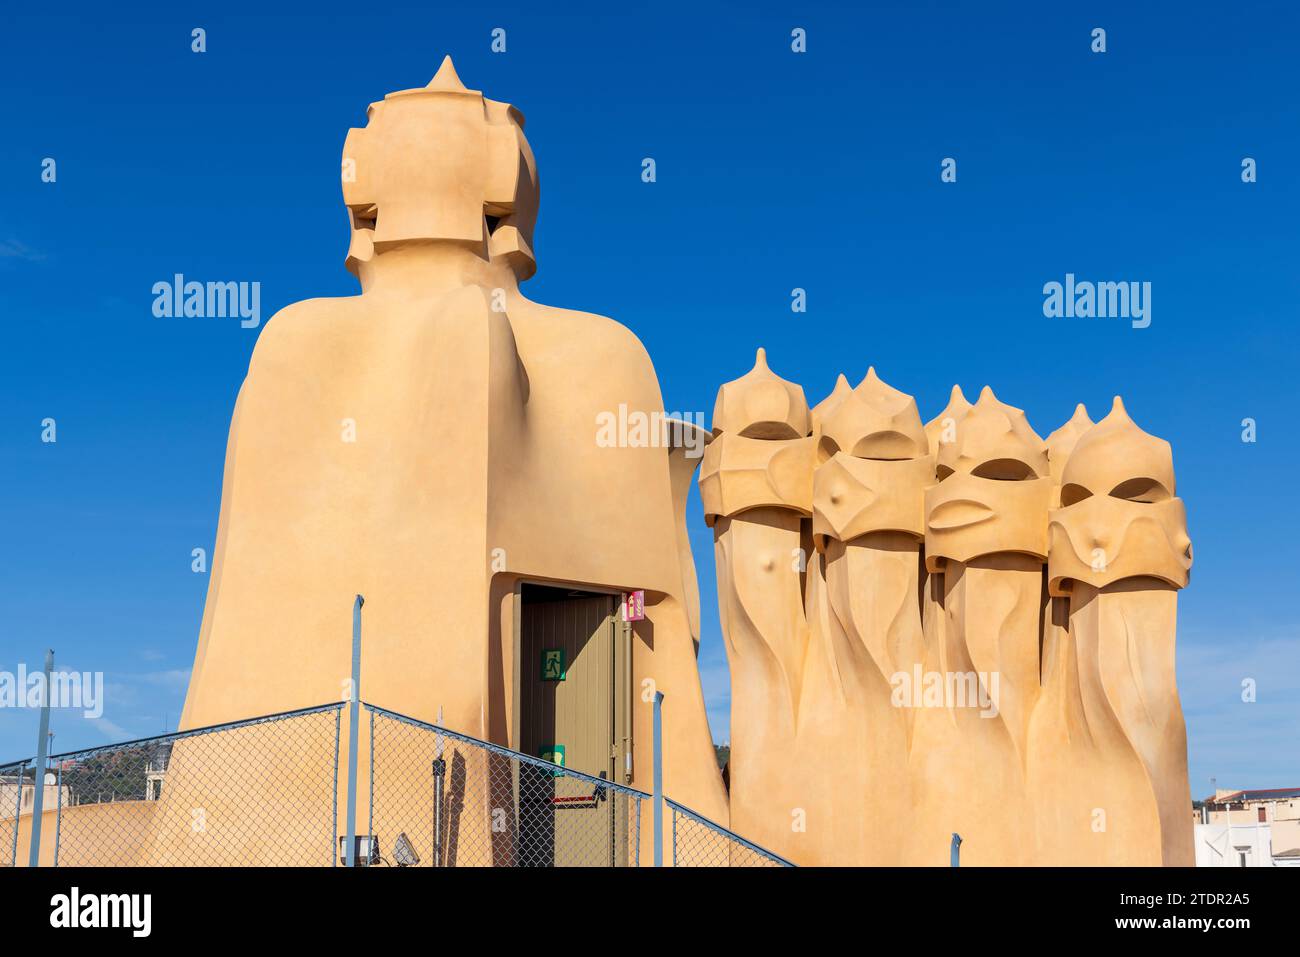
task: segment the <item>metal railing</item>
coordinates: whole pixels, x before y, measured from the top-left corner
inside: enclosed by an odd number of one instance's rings
[[[30,759],[0,767],[0,865],[131,866],[337,866],[348,834],[344,801],[350,771],[357,786],[355,844],[358,864],[397,866],[649,866],[652,862],[655,831],[651,794],[365,703],[355,706],[366,732],[353,756],[341,726],[349,703],[339,703],[49,756],[44,778]],[[680,804],[665,798],[669,818],[661,830],[674,866],[786,866],[789,862],[747,841]],[[44,812],[37,821],[23,792],[43,788]]]

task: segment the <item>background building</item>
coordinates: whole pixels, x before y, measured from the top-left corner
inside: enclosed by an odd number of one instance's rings
[[[1199,821],[1196,827],[1196,866],[1300,866],[1300,788],[1235,790],[1221,789],[1201,803]]]

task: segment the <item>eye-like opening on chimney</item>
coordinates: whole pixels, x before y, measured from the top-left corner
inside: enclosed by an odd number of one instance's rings
[[[1001,481],[1027,481],[1037,477],[1033,469],[1029,464],[1017,459],[1004,458],[986,461],[971,471],[977,477]]]
[[[1165,501],[1172,497],[1163,484],[1154,478],[1146,477],[1135,477],[1120,483],[1108,494],[1112,497],[1136,503],[1147,504],[1157,503]]]
[[[374,230],[377,224],[378,210],[376,204],[367,204],[369,205],[352,207],[353,223],[355,228],[359,230]]]
[[[1062,486],[1060,497],[1062,507],[1067,507],[1091,497],[1091,491],[1084,486],[1074,483],[1068,483]]]

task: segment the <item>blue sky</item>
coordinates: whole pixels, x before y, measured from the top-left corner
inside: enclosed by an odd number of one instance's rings
[[[467,85],[524,110],[543,185],[532,299],[616,317],[639,335],[655,360],[667,410],[710,412],[718,384],[745,372],[762,344],[774,368],[820,400],[842,370],[856,383],[870,364],[934,416],[955,381],[972,397],[988,382],[1045,436],[1083,400],[1097,419],[1118,391],[1141,427],[1171,441],[1196,553],[1192,585],[1180,596],[1179,679],[1189,727],[1192,789],[1300,785],[1300,618],[1283,545],[1300,537],[1300,518],[1284,492],[1298,468],[1295,322],[1300,299],[1295,38],[1300,20],[1291,3],[849,4],[652,4],[617,12],[597,3],[544,12],[536,4],[315,3],[296,13],[266,14],[272,3],[15,7],[0,38],[6,125],[0,157],[0,311],[7,338],[0,362],[0,670],[38,666],[46,646],[69,668],[106,672],[110,697],[102,720],[55,714],[58,750],[174,728],[198,632],[208,580],[190,570],[191,548],[213,548],[228,419],[258,333],[231,319],[155,319],[151,286],[172,277],[262,282],[263,316],[299,299],[356,292],[342,264],[348,238],[338,170],[344,135],[386,91],[424,85],[448,52]],[[1070,272],[1082,279],[1150,281],[1153,323],[1043,317],[1042,285]],[[690,521],[705,606],[701,661],[715,738],[727,738],[727,679],[714,599],[712,546],[695,498]],[[0,758],[34,750],[35,714],[0,709]],[[790,52],[792,28],[807,29],[808,53]],[[807,289],[808,313],[790,312],[792,288]],[[942,158],[957,159],[957,183],[940,183]],[[58,443],[40,442],[43,418],[58,420]],[[1241,182],[1242,158],[1258,160],[1258,183]],[[1107,29],[1107,53],[1090,52],[1092,28]],[[192,28],[207,30],[207,53],[191,53]],[[1244,417],[1258,420],[1258,442],[1240,441]],[[640,181],[642,158],[657,160],[657,183]],[[1258,681],[1258,701],[1241,702],[1241,679]],[[507,52],[489,51],[494,27],[507,30]],[[43,158],[57,160],[57,182],[41,182]]]

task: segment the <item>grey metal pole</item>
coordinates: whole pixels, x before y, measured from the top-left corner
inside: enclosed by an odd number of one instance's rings
[[[365,600],[359,593],[354,602],[352,649],[352,671],[349,703],[350,709],[348,768],[346,810],[346,840],[345,853],[347,866],[354,867],[357,863],[355,859],[356,817],[356,800],[359,736],[359,693],[361,654],[361,610]]]
[[[48,737],[51,701],[51,676],[53,665],[53,650],[47,650],[44,667],[44,686],[38,736],[38,748],[34,776],[34,795],[29,856],[29,867],[39,867],[41,826],[43,813],[44,781],[48,751]],[[16,819],[15,828],[20,823]]]
[[[955,831],[952,835],[950,851],[950,865],[955,868],[960,866],[960,846],[962,842],[962,837]]]
[[[368,797],[367,836],[368,843],[374,839],[375,834],[373,818],[374,794],[374,752],[375,730],[375,713],[371,710],[368,714],[369,730]],[[375,849],[370,848],[369,854]]]
[[[444,739],[440,730],[435,735],[435,759],[433,763],[433,771],[435,783],[434,830],[433,847],[434,856],[431,866],[442,867],[442,824],[441,817],[444,800],[444,787],[446,766],[444,756]],[[437,727],[441,729],[443,725],[443,709],[440,704],[437,716]]]
[[[433,853],[432,867],[442,867],[442,809],[444,801],[444,786],[446,765],[445,758],[437,757],[432,763],[435,786]]]
[[[337,866],[338,856],[335,845],[335,841],[337,834],[337,810],[338,784],[337,780],[339,765],[341,730],[341,712],[336,709],[335,714],[336,720],[332,788],[332,798],[330,828],[331,841],[330,854],[331,867]]]
[[[653,862],[655,867],[663,867],[663,796],[662,773],[662,703],[664,696],[662,692],[656,691],[653,702],[653,825],[654,829],[653,842]]]
[[[56,833],[54,849],[53,865],[57,868],[59,861],[59,853],[61,838],[62,783],[61,785],[62,762],[60,762],[57,769],[56,784]],[[54,736],[52,732],[49,737],[53,740]]]

